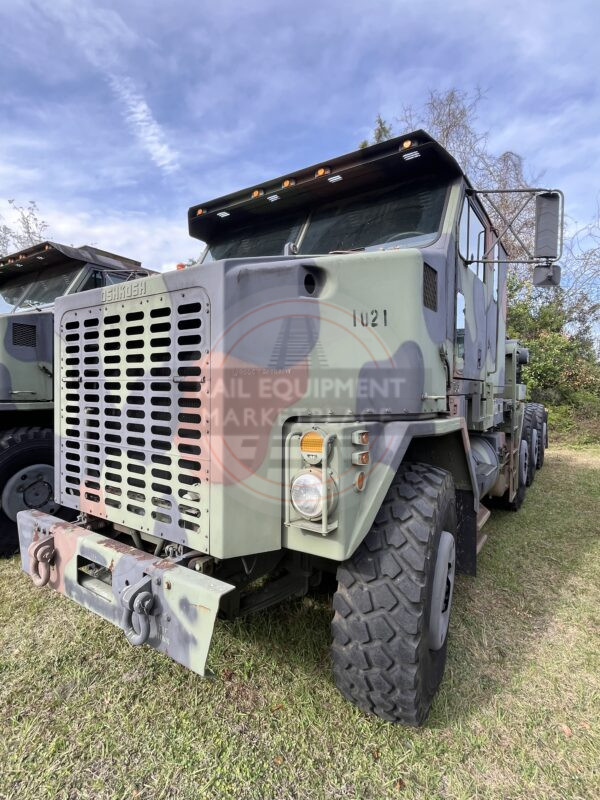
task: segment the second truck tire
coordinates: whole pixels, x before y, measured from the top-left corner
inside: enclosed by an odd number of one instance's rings
[[[59,507],[54,501],[53,473],[54,449],[53,431],[47,428],[33,427],[21,427],[0,432],[0,556],[10,555],[18,550],[18,543],[16,513],[23,508],[36,508],[53,514]]]

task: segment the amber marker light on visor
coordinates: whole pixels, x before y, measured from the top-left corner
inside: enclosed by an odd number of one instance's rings
[[[402,149],[407,149],[411,147],[413,143],[412,140],[408,139],[402,142]]]
[[[321,167],[317,169],[315,173],[315,177],[321,177],[330,173],[331,171],[329,167]]]
[[[207,212],[205,211],[207,210],[200,208],[196,211],[196,216],[200,216]]]
[[[285,179],[282,183],[282,188],[288,188],[295,185],[296,181],[294,178],[287,178],[289,179]]]
[[[252,198],[256,198],[263,195],[264,193],[264,189],[256,189],[252,192],[251,197]]]

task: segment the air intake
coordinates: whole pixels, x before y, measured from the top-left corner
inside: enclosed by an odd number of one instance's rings
[[[438,307],[437,290],[437,271],[424,262],[423,269],[423,303],[425,307],[433,311],[437,311]]]
[[[16,346],[35,348],[37,343],[36,336],[36,332],[37,330],[35,325],[19,323],[14,322],[12,326],[12,344]]]

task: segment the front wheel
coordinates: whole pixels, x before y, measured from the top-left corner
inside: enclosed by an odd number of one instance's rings
[[[27,509],[37,509],[51,514],[57,512],[59,506],[54,500],[54,480],[53,471],[54,451],[52,430],[38,427],[23,427],[0,432],[0,555],[10,555],[18,550],[17,512]]]
[[[456,507],[453,479],[446,471],[422,464],[401,465],[388,492],[373,526],[353,556],[338,568],[338,588],[333,599],[332,644],[333,669],[336,685],[345,697],[361,709],[389,721],[418,726],[424,723],[444,672],[455,574]]]

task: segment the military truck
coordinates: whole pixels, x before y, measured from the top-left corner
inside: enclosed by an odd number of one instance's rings
[[[472,186],[451,155],[421,130],[189,208],[189,233],[207,244],[200,263],[190,268],[60,298],[55,314],[55,488],[57,502],[81,515],[71,524],[39,509],[18,514],[22,567],[38,587],[46,584],[121,627],[132,646],[146,643],[203,676],[216,614],[235,617],[308,592],[328,576],[335,576],[331,649],[335,681],[342,694],[360,708],[394,722],[422,725],[444,672],[456,569],[474,575],[491,505],[518,509],[543,457],[548,425],[543,407],[526,404],[520,374],[528,352],[506,336],[507,226],[493,225],[484,206],[502,203]],[[522,242],[519,259],[533,264],[538,285],[557,283],[562,194],[534,188],[517,205],[536,209],[537,227],[533,244],[515,224],[511,232]]]
[[[18,547],[16,516],[21,509],[34,508],[56,514],[60,506],[54,501],[53,455],[53,304],[57,296],[75,293],[95,287],[110,286],[147,273],[141,270],[140,262],[90,247],[75,248],[47,241],[0,258],[0,409],[1,413],[0,446],[0,554],[7,555]]]

